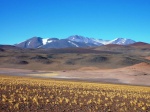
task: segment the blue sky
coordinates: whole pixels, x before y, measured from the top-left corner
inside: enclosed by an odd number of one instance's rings
[[[138,41],[142,41],[150,43],[150,0],[0,0],[0,44],[14,44],[28,39],[34,36],[37,36],[45,38],[55,37],[60,38],[65,38],[72,35],[79,35],[107,40],[109,40],[120,37],[125,38],[129,38]]]

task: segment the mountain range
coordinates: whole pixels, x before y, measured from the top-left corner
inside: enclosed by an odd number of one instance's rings
[[[136,41],[129,39],[121,38],[117,38],[113,40],[108,40],[96,39],[82,36],[76,35],[72,35],[74,36],[69,36],[68,38],[64,39],[53,38],[49,38],[33,37],[31,38],[18,44],[15,44],[15,46],[23,48],[61,48],[78,47],[90,47],[101,46],[110,44],[127,45],[135,43]]]

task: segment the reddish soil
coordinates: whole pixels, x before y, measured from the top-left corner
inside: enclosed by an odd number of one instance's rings
[[[149,60],[150,60],[150,56],[148,57],[145,58]]]
[[[72,80],[81,80],[93,82],[94,81],[99,82],[114,83],[118,83],[136,85],[141,85],[150,86],[150,64],[145,63],[141,63],[131,66],[122,68],[114,69],[101,69],[97,67],[84,67],[77,70],[61,71],[54,71],[56,72],[50,71],[36,71],[28,70],[16,69],[0,68],[0,74],[17,75],[22,75],[27,76],[29,73],[31,77],[32,75],[33,74],[37,74],[32,76],[34,77],[38,77],[37,73],[38,75],[39,73],[39,77],[54,78]],[[52,74],[52,73],[57,75],[49,75],[48,77],[47,73]],[[44,75],[41,75],[42,74]]]

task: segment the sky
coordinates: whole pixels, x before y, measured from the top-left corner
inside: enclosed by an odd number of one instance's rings
[[[99,39],[110,40],[121,37],[122,38],[127,38],[132,39],[136,41],[141,41],[145,42],[150,43],[150,0],[0,0],[0,44],[14,44],[19,43],[28,39],[32,37],[36,36],[44,38],[50,38],[55,37],[60,38],[66,38],[72,35],[79,35]]]

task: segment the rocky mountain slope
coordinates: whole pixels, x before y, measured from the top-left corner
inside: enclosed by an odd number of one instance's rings
[[[81,47],[90,47],[106,45],[110,44],[127,45],[135,43],[135,41],[130,39],[121,38],[117,38],[113,40],[107,40],[97,39],[86,37],[81,36],[77,35],[72,35],[74,36],[71,36],[65,39],[52,38],[48,38],[34,37],[29,39],[25,41],[15,45],[15,46],[23,48],[64,48]]]

